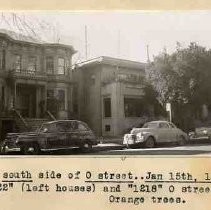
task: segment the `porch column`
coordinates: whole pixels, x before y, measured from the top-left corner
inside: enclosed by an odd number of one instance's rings
[[[37,117],[43,118],[45,113],[47,109],[47,85],[43,84],[39,86],[38,85],[36,89],[37,105],[36,104],[37,111]]]
[[[44,93],[43,91],[44,95],[44,99],[43,97],[44,103],[44,110],[46,113],[47,109],[47,85],[44,85]]]
[[[40,97],[41,99],[40,94],[40,86],[37,85],[36,88],[36,118],[39,118],[40,116]]]
[[[73,112],[73,88],[72,84],[69,88],[70,95],[69,102],[69,109],[72,114]]]
[[[13,108],[16,109],[16,97],[17,91],[16,90],[17,82],[15,80],[14,85],[14,91],[13,95],[14,93],[13,98]]]

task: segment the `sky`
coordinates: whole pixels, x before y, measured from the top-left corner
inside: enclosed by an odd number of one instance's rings
[[[90,59],[101,56],[109,56],[142,62],[147,62],[147,45],[148,47],[150,60],[153,60],[153,56],[158,55],[165,48],[169,54],[176,50],[176,42],[180,42],[184,48],[191,42],[196,42],[204,47],[211,48],[211,26],[209,25],[211,22],[211,11],[125,11],[115,11],[111,12],[101,11],[46,11],[40,12],[22,12],[17,14],[28,20],[33,26],[38,22],[43,24],[42,28],[39,29],[42,39],[49,42],[56,42],[73,45],[73,46],[77,52],[74,56],[73,61],[76,62],[82,61],[86,59],[85,46],[87,46],[87,59]],[[14,26],[10,26],[2,21],[0,23],[0,28],[8,28],[11,30],[17,30]],[[85,27],[87,30],[87,44],[85,41]],[[54,28],[49,27],[45,27],[47,23]],[[11,14],[3,13],[8,16]]]

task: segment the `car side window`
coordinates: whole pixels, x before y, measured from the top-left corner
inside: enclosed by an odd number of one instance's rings
[[[66,126],[67,132],[72,132],[73,131],[73,127],[72,122],[67,122]]]
[[[67,129],[66,123],[58,123],[56,126],[58,132],[65,132]]]
[[[87,127],[81,123],[79,123],[78,126],[78,130],[81,131],[87,131]]]
[[[169,123],[170,128],[176,128],[176,127],[173,123]]]
[[[72,124],[72,129],[74,130],[78,130],[78,122],[77,121],[73,121]]]
[[[47,133],[51,133],[56,132],[57,128],[56,130],[56,124],[54,123],[50,124],[44,124],[41,129],[41,132]]]
[[[78,129],[78,125],[76,121],[70,121],[66,123],[66,130],[67,132],[71,132],[77,130]]]
[[[160,123],[159,126],[159,128],[169,128],[169,125],[166,123]]]
[[[66,131],[68,132],[72,132],[77,130],[78,129],[78,125],[77,121],[70,121],[66,123]]]

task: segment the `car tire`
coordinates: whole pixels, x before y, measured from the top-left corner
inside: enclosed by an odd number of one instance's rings
[[[0,154],[6,154],[6,152],[5,145],[1,144],[0,147]]]
[[[147,138],[144,144],[145,147],[147,148],[151,148],[155,147],[155,142],[154,138],[150,136],[150,137]]]
[[[179,136],[177,144],[179,146],[184,146],[186,143],[184,136]]]
[[[84,143],[81,148],[82,151],[85,152],[90,152],[92,150],[92,146],[91,142],[87,142],[89,141],[85,142]]]
[[[21,148],[21,152],[25,155],[38,155],[40,153],[40,149],[38,144],[35,143],[33,144],[22,145]]]

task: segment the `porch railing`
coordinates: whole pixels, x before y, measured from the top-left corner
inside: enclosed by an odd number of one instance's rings
[[[104,85],[114,82],[132,83],[135,84],[143,84],[144,82],[144,77],[142,75],[130,74],[124,74],[118,73],[120,74],[112,75],[111,75],[107,77],[102,80],[102,84]]]
[[[25,69],[13,69],[8,72],[12,77],[20,77],[33,78],[31,79],[35,78],[39,79],[40,78],[47,80],[52,80],[50,81],[56,80],[60,81],[69,82],[71,81],[71,75],[69,73],[64,75],[53,73],[55,74],[48,74],[47,72],[41,71],[37,71]]]
[[[29,75],[34,76],[45,76],[47,75],[46,72],[33,70],[23,69],[12,69],[11,72],[12,74],[17,75],[22,75],[31,76]]]
[[[26,121],[22,116],[19,111],[18,111],[15,109],[13,109],[14,112],[18,117],[25,127],[26,128],[28,129],[29,127],[28,123]]]
[[[55,121],[56,119],[52,113],[48,110],[46,110],[46,112],[51,119]]]

